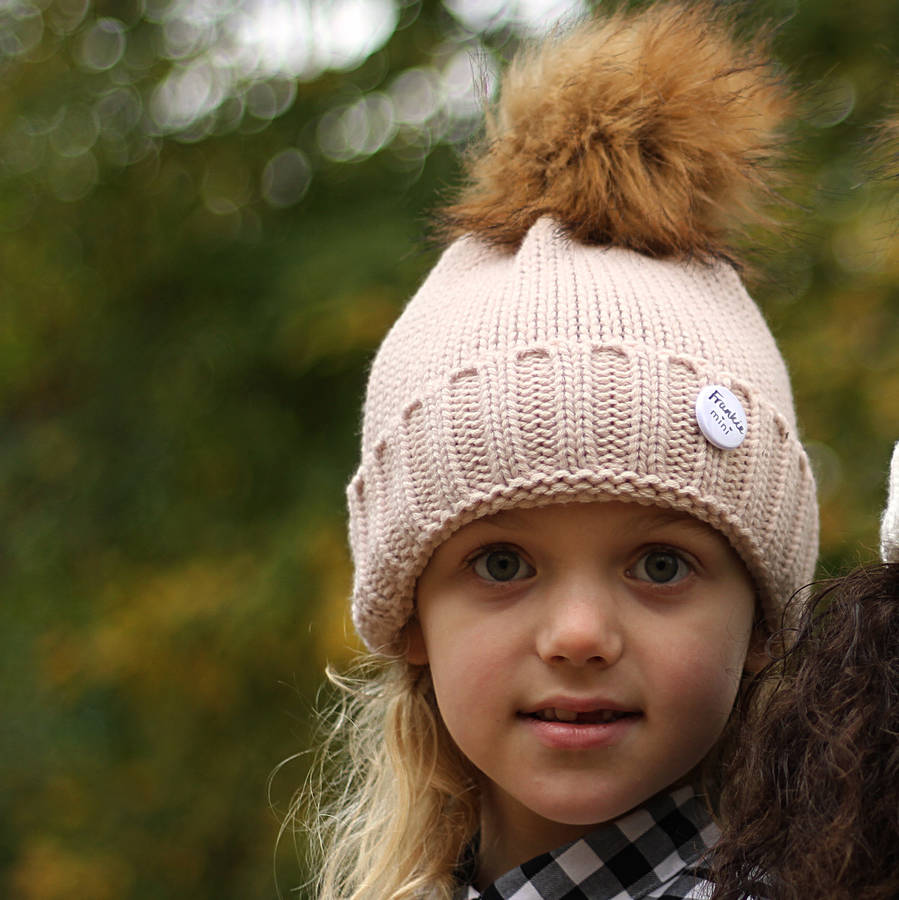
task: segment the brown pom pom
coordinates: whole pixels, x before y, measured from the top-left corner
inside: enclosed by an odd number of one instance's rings
[[[550,37],[539,47],[518,54],[505,74],[496,110],[488,114],[485,143],[468,160],[469,183],[458,203],[443,212],[444,233],[451,239],[472,231],[495,245],[516,248],[535,221],[546,214],[556,219],[574,239],[586,243],[624,246],[654,257],[735,258],[729,241],[748,224],[766,220],[760,201],[771,195],[768,166],[775,156],[776,132],[789,108],[788,96],[759,39],[750,46],[738,43],[727,23],[707,4],[662,3],[636,13],[617,13],[604,19],[588,21],[566,35]]]

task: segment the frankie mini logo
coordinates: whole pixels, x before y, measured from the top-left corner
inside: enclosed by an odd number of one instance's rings
[[[741,444],[746,435],[747,423],[746,415],[738,398],[728,389],[720,385],[708,385],[700,391],[696,401],[696,419],[702,433],[710,443],[722,450],[733,450]]]
[[[721,426],[725,431],[729,433],[731,424],[743,436],[745,433],[745,417],[741,407],[739,415],[728,405],[726,400],[721,394],[718,388],[714,388],[708,398],[710,402],[714,403],[717,409],[712,409],[710,414]]]

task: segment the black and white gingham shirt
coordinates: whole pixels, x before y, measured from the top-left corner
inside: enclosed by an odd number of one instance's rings
[[[482,893],[467,884],[460,887],[455,900],[623,900],[642,898],[657,900],[708,900],[714,886],[704,875],[700,858],[718,839],[718,831],[702,801],[692,787],[686,786],[654,797],[643,806],[612,822],[601,826],[584,837],[550,852],[542,854],[501,876]]]

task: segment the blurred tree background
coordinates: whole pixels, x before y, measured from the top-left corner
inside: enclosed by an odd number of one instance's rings
[[[266,781],[279,762],[308,747],[315,693],[325,661],[346,659],[355,643],[344,622],[350,575],[344,532],[343,487],[356,463],[359,410],[366,366],[379,339],[436,256],[425,240],[429,211],[457,179],[459,153],[474,132],[497,70],[518,39],[584,12],[586,3],[516,0],[0,0],[0,568],[3,580],[0,626],[0,895],[23,900],[272,897],[303,882],[290,839],[275,853],[278,819],[306,771],[302,757],[279,770],[268,807]],[[899,434],[899,221],[895,189],[881,171],[891,151],[871,152],[877,123],[895,111],[899,8],[894,0],[768,0],[734,4],[753,23],[774,20],[778,58],[807,88],[793,136],[804,187],[788,240],[770,250],[755,291],[792,366],[801,421],[818,471],[823,509],[823,573],[874,557],[888,451]]]

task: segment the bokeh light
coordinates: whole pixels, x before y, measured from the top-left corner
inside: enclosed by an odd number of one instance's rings
[[[113,18],[100,18],[82,36],[78,50],[79,60],[84,67],[94,71],[104,71],[110,69],[121,60],[125,52],[127,43],[124,24]]]
[[[262,193],[269,204],[277,208],[281,208],[293,205],[300,201],[308,188],[311,172],[309,164],[302,152],[295,148],[289,148],[279,152],[266,163],[262,178]]]

